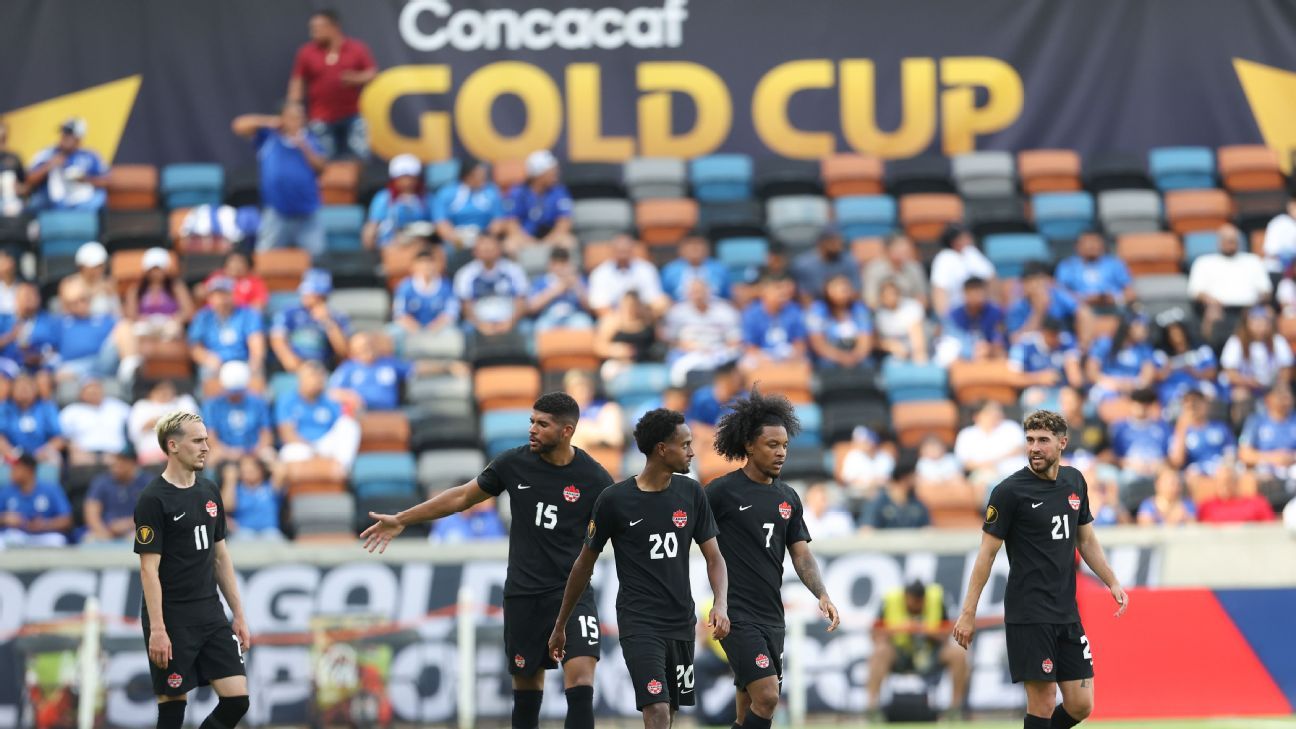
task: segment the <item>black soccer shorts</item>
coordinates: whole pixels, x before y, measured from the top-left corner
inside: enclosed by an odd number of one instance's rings
[[[539,670],[557,668],[558,664],[549,656],[548,642],[561,607],[563,592],[556,592],[547,595],[504,597],[504,646],[510,674],[528,676]],[[592,591],[587,589],[582,595],[566,626],[567,640],[564,661],[579,657],[592,657],[596,659],[600,656],[600,630],[596,605]]]
[[[221,620],[194,626],[168,626],[166,630],[172,645],[172,659],[166,668],[160,668],[150,660],[149,665],[154,695],[180,696],[197,687],[209,685],[211,681],[229,677],[246,675],[242,646],[238,641],[229,622]],[[150,630],[146,617],[142,622],[146,649]]]
[[[720,641],[735,676],[734,683],[739,690],[743,690],[752,683],[769,676],[777,676],[781,685],[785,629],[744,622],[736,622],[731,624],[730,633]]]
[[[1069,624],[1006,624],[1005,628],[1010,674],[1013,682],[1032,681],[1062,682],[1095,677],[1089,641],[1080,622]]]
[[[636,707],[639,711],[649,704],[669,702],[672,710],[685,706],[695,706],[694,640],[683,640],[647,635],[621,636],[619,641],[635,692]]]

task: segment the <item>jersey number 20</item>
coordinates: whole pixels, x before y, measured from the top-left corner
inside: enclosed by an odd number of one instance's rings
[[[1052,516],[1052,523],[1053,527],[1052,532],[1052,539],[1055,540],[1069,539],[1071,536],[1071,531],[1069,525],[1069,519],[1064,516]]]
[[[678,552],[678,540],[677,535],[673,532],[669,532],[664,534],[650,534],[649,538],[652,545],[650,549],[650,559],[658,559],[673,558],[677,556]]]

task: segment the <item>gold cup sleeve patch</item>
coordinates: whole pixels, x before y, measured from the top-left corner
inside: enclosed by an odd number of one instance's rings
[[[986,511],[985,522],[986,524],[993,523],[997,520],[998,516],[998,512],[995,506],[988,506]]]
[[[596,530],[595,523],[593,519],[591,519],[588,524],[587,531],[587,538],[593,538],[595,534]]]
[[[154,540],[155,532],[152,527],[145,525],[140,525],[136,531],[136,538],[137,542],[143,545],[148,545]]]

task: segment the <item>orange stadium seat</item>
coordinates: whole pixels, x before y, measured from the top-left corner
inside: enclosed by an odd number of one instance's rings
[[[329,458],[313,458],[308,460],[285,463],[285,482],[290,497],[308,493],[342,493],[346,491],[346,473],[339,463]]]
[[[960,528],[978,526],[983,520],[980,501],[976,497],[975,488],[968,484],[949,484],[943,483],[936,486],[918,486],[915,490],[915,497],[927,507],[930,513],[932,526],[942,528]]]
[[[586,449],[587,454],[605,469],[610,474],[615,478],[619,478],[622,468],[624,457],[624,451],[621,449],[597,446]]]
[[[958,407],[948,399],[937,401],[921,401],[898,403],[892,406],[892,425],[897,435],[897,440],[902,448],[917,448],[922,440],[930,436],[935,436],[948,446],[952,446],[957,435],[958,419]]]
[[[1165,204],[1166,218],[1171,230],[1181,235],[1195,231],[1214,230],[1230,220],[1232,216],[1232,203],[1227,193],[1218,189],[1169,190],[1165,195]]]
[[[158,196],[159,174],[156,166],[143,164],[128,164],[111,166],[108,174],[107,189],[107,207],[111,210],[150,210],[158,207],[159,200]]]
[[[283,248],[257,252],[254,257],[254,270],[265,282],[270,292],[292,291],[297,288],[304,272],[310,268],[311,262],[310,253],[304,250]]]
[[[907,235],[916,241],[930,241],[937,240],[949,224],[963,221],[964,209],[962,200],[958,195],[950,193],[917,193],[900,197],[899,207],[900,221]]]
[[[416,245],[389,245],[381,249],[382,268],[386,276],[389,290],[394,291],[401,281],[410,274],[415,256],[419,249]]]
[[[638,201],[635,206],[635,219],[637,223],[641,240],[651,246],[675,245],[692,229],[697,225],[699,210],[697,202],[691,199],[670,199],[660,198]]]
[[[858,263],[862,266],[882,257],[885,251],[885,239],[878,237],[864,237],[851,241],[851,253]]]
[[[192,362],[187,342],[183,340],[163,340],[147,338],[139,340],[139,352],[142,362],[137,376],[148,380],[171,379],[189,379],[192,375]]]
[[[782,394],[794,403],[802,404],[813,402],[811,383],[813,372],[809,362],[804,360],[765,364],[754,369],[748,376],[748,386],[758,386],[762,392]]]
[[[1018,401],[1019,375],[1009,367],[1007,360],[995,360],[982,362],[956,361],[949,366],[949,385],[957,401],[966,404],[987,400],[991,400],[1006,405],[1012,405]]]
[[[1279,163],[1278,155],[1271,149],[1262,145],[1230,145],[1221,147],[1217,151],[1218,170],[1224,188],[1233,191],[1283,190],[1286,185]]]
[[[537,356],[542,372],[560,372],[568,370],[594,371],[599,368],[601,361],[595,353],[595,332],[591,329],[553,329],[537,333],[536,338]]]
[[[1018,155],[1018,174],[1024,193],[1031,195],[1046,192],[1065,192],[1081,190],[1081,160],[1079,154],[1073,150],[1057,149],[1022,150]]]
[[[354,160],[343,160],[328,162],[319,179],[322,203],[326,205],[351,205],[356,203],[361,173],[361,164]]]
[[[854,195],[870,195],[884,193],[884,167],[881,159],[874,156],[854,154],[839,154],[824,158],[821,162],[821,175],[826,195],[833,198]]]
[[[508,160],[499,160],[492,163],[493,179],[501,193],[506,193],[515,186],[526,181],[525,159],[510,159]]]
[[[404,452],[409,450],[411,427],[407,416],[402,411],[392,411],[388,412],[369,412],[359,417],[361,432],[360,452]]]
[[[1180,274],[1183,255],[1183,247],[1180,238],[1176,234],[1165,232],[1154,232],[1150,233],[1130,233],[1117,237],[1116,254],[1125,263],[1132,276],[1167,274]]]
[[[479,408],[482,412],[500,409],[529,409],[541,392],[541,374],[535,367],[510,365],[486,367],[476,371],[473,378],[474,392]]]

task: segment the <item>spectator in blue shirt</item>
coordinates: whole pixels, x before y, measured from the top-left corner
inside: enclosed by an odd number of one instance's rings
[[[1110,398],[1128,394],[1137,389],[1151,387],[1155,381],[1157,356],[1149,342],[1148,323],[1142,315],[1132,315],[1122,320],[1114,335],[1096,340],[1089,349],[1085,374],[1092,386],[1089,398],[1096,404]]]
[[[56,377],[61,381],[79,379],[88,375],[113,376],[118,374],[119,360],[139,362],[134,356],[134,341],[128,326],[121,326],[121,322],[113,315],[95,315],[90,311],[91,296],[83,285],[75,285],[68,288],[65,314],[42,318],[43,329],[31,336],[52,350],[52,360],[48,360],[55,366]]]
[[[711,384],[698,388],[691,397],[685,415],[691,426],[699,425],[713,428],[724,413],[728,411],[728,404],[745,393],[744,378],[735,360],[721,365],[714,372]]]
[[[507,538],[507,532],[497,510],[494,500],[487,500],[478,503],[468,509],[437,520],[429,536],[429,540],[434,543],[449,544],[490,540],[501,540]]]
[[[529,313],[535,317],[536,331],[544,331],[550,329],[593,329],[594,321],[589,312],[587,283],[571,260],[571,253],[566,248],[554,247],[551,252],[547,272],[533,282],[527,304]]]
[[[1219,485],[1216,477],[1224,468],[1230,468],[1236,460],[1236,438],[1231,427],[1223,421],[1211,419],[1209,401],[1204,388],[1188,390],[1183,396],[1183,406],[1177,421],[1168,456],[1169,463],[1177,469],[1183,469],[1193,494],[1216,493]]]
[[[364,332],[352,335],[350,344],[351,357],[340,364],[329,380],[330,396],[336,401],[349,405],[352,412],[369,411],[391,411],[399,408],[402,384],[414,373],[414,363],[389,356],[379,356],[372,336]]]
[[[211,451],[209,461],[215,464],[231,461],[243,455],[254,454],[264,458],[272,458],[274,454],[272,424],[269,404],[260,396],[248,391],[252,373],[247,364],[239,361],[230,361],[221,366],[219,376],[222,393],[203,402],[201,413],[207,429]]]
[[[81,146],[88,127],[83,118],[73,118],[66,121],[59,127],[60,137],[57,144],[38,153],[32,160],[31,170],[27,173],[27,188],[32,191],[30,203],[33,210],[82,210],[97,211],[105,205],[108,168],[98,154]]]
[[[824,286],[822,297],[811,304],[805,320],[809,344],[820,368],[852,368],[862,366],[873,353],[873,327],[871,314],[861,300],[850,278],[842,273],[831,277]]]
[[[525,273],[519,265],[503,257],[500,242],[491,234],[482,234],[474,241],[474,260],[459,270],[454,279],[454,292],[461,303],[464,327],[489,336],[510,332],[526,313],[525,296],[529,287]]]
[[[1157,361],[1161,381],[1158,387],[1158,394],[1162,404],[1174,412],[1185,393],[1204,387],[1217,393],[1215,382],[1219,369],[1219,362],[1210,346],[1197,341],[1193,331],[1180,319],[1174,319],[1161,326],[1157,354]]]
[[[455,295],[450,281],[445,275],[445,253],[443,247],[423,247],[415,254],[410,275],[398,284],[392,304],[393,331],[396,336],[423,331],[437,331],[457,323],[461,304]]]
[[[1154,390],[1146,388],[1137,390],[1131,394],[1132,405],[1130,418],[1113,423],[1111,430],[1112,450],[1126,476],[1152,477],[1168,457],[1172,433],[1168,424],[1160,418],[1156,408],[1157,399]]]
[[[394,242],[401,242],[403,230],[409,225],[420,222],[429,223],[434,220],[422,173],[422,164],[417,157],[411,154],[401,154],[391,159],[388,166],[389,172],[389,184],[376,193],[370,203],[366,222],[362,230],[362,242],[367,249],[382,249]]]
[[[133,451],[127,449],[113,455],[105,472],[99,474],[92,479],[84,503],[83,511],[86,528],[85,541],[118,541],[130,537],[134,530],[134,509],[140,494],[153,476],[140,470]]]
[[[235,463],[226,463],[222,470],[222,499],[228,515],[227,526],[232,537],[237,540],[283,541],[284,537],[280,525],[280,517],[283,495],[283,482],[279,471],[271,473],[264,462],[252,455],[244,455]]]
[[[441,240],[459,249],[470,247],[478,234],[487,232],[497,236],[505,232],[505,211],[503,198],[498,188],[489,178],[487,165],[479,160],[465,158],[460,165],[458,182],[445,185],[435,193],[432,204],[432,219]]]
[[[67,544],[67,533],[72,526],[72,509],[65,493],[58,484],[36,480],[36,459],[30,453],[21,453],[11,459],[10,484],[0,488],[0,523],[3,527],[0,537],[7,546],[16,547],[26,546],[57,547]]]
[[[981,361],[1003,357],[1005,348],[1004,313],[999,306],[990,301],[987,281],[972,276],[963,283],[963,303],[951,309],[944,323],[944,335],[938,347],[937,360],[946,365],[956,360],[972,360]]]
[[[3,439],[4,453],[12,455],[19,451],[30,454],[42,462],[61,465],[61,452],[65,443],[59,420],[59,412],[56,404],[48,399],[41,399],[34,379],[30,375],[20,374],[13,380],[10,400],[0,403],[0,435]]]
[[[1137,512],[1137,522],[1141,525],[1156,525],[1177,526],[1195,522],[1197,518],[1196,508],[1192,500],[1184,497],[1182,481],[1179,472],[1170,466],[1163,466],[1157,475],[1154,495],[1146,498],[1140,505]]]
[[[867,529],[920,528],[930,526],[930,514],[927,508],[914,494],[914,482],[915,468],[913,463],[902,461],[895,469],[885,488],[880,491],[877,497],[868,502],[864,508],[859,521],[860,525]]]
[[[710,243],[702,234],[694,232],[687,235],[678,245],[678,258],[666,264],[661,270],[661,283],[663,291],[677,302],[685,300],[687,296],[688,285],[694,278],[702,278],[709,284],[710,290],[713,294],[722,298],[730,298],[730,285],[728,269],[725,265],[710,256]]]
[[[221,275],[208,283],[207,305],[196,313],[189,327],[188,338],[193,359],[199,367],[204,380],[214,376],[226,362],[246,362],[255,373],[264,373],[266,345],[262,319],[259,313],[248,307],[236,306],[233,299],[234,281]]]
[[[0,358],[12,361],[27,371],[36,372],[41,370],[45,354],[41,336],[50,330],[49,318],[53,317],[42,310],[39,290],[35,284],[21,281],[15,288],[14,300],[16,310],[11,314],[0,314]]]
[[[1081,235],[1076,242],[1076,253],[1060,262],[1057,267],[1056,276],[1058,283],[1083,304],[1099,311],[1112,311],[1124,303],[1133,299],[1132,279],[1126,265],[1117,256],[1106,253],[1106,243],[1102,235],[1095,232],[1088,232]]]
[[[1087,336],[1091,327],[1092,314],[1086,309],[1081,308],[1075,298],[1055,284],[1049,265],[1038,261],[1026,263],[1022,279],[1022,297],[1007,310],[1005,317],[1005,330],[1013,341],[1025,334],[1039,331],[1045,319],[1054,319],[1075,327],[1073,331],[1082,345],[1088,341]]]
[[[1065,331],[1064,325],[1056,319],[1046,319],[1041,331],[1024,335],[1009,349],[1008,366],[1020,374],[1023,390],[1020,404],[1029,409],[1045,409],[1065,413],[1075,413],[1080,402],[1075,387],[1082,385],[1084,381],[1081,365],[1082,357],[1071,334]]]
[[[342,405],[325,393],[326,373],[322,365],[315,360],[305,360],[298,369],[298,388],[279,397],[275,403],[274,412],[279,438],[283,445],[280,451],[280,460],[284,462],[302,461],[315,457],[334,459],[348,472],[358,451],[361,435],[358,423],[344,409]]]
[[[235,134],[252,139],[257,152],[260,174],[260,193],[263,203],[261,223],[256,246],[258,251],[295,245],[318,257],[324,253],[326,245],[325,231],[318,215],[321,202],[317,178],[327,163],[318,140],[307,130],[305,110],[299,102],[284,102],[279,116],[250,114],[237,117],[231,125]]]
[[[796,256],[791,263],[791,271],[797,287],[801,303],[808,306],[810,302],[821,295],[830,279],[839,275],[845,275],[858,292],[861,288],[861,265],[845,248],[845,242],[840,232],[832,226],[820,232],[814,249],[806,251]]]
[[[790,277],[768,274],[763,277],[759,299],[750,304],[743,314],[743,334],[746,347],[745,367],[752,369],[769,362],[781,362],[805,359],[807,354],[805,318],[802,309],[794,302],[795,284]]]
[[[1291,392],[1287,386],[1279,386],[1271,389],[1264,398],[1264,407],[1253,414],[1247,419],[1238,443],[1238,457],[1241,462],[1255,471],[1258,477],[1267,480],[1272,479],[1285,480],[1292,466],[1296,461],[1296,416],[1292,410],[1293,400]]]
[[[559,168],[557,159],[547,150],[539,150],[530,154],[526,161],[527,181],[507,193],[504,204],[508,250],[513,251],[537,241],[570,248],[577,242],[572,232],[572,198],[566,187],[559,182]]]
[[[328,307],[326,298],[332,289],[331,273],[320,269],[311,269],[304,274],[298,289],[301,303],[278,312],[273,319],[270,331],[270,343],[275,356],[286,371],[294,372],[306,361],[314,361],[328,365],[347,357],[350,326],[348,317]]]

